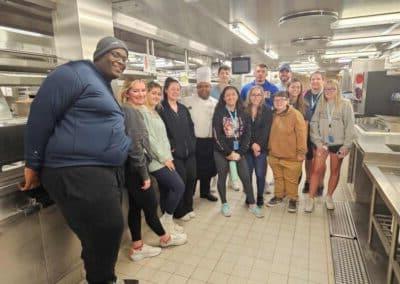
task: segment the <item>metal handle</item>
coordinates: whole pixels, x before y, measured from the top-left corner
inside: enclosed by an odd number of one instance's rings
[[[24,207],[18,209],[11,215],[2,220],[0,220],[0,226],[3,225],[7,224],[18,219],[20,217],[26,217],[31,215],[41,210],[42,206],[40,203],[35,202]]]

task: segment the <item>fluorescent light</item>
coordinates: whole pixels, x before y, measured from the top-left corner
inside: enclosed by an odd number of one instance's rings
[[[363,52],[353,52],[343,53],[329,54],[325,54],[320,57],[323,59],[327,59],[344,58],[355,58],[363,56],[374,57],[378,55],[379,53],[380,52],[370,51],[367,51]]]
[[[383,36],[365,37],[355,38],[343,39],[339,39],[333,40],[327,43],[327,46],[336,46],[357,45],[362,44],[379,43],[395,41],[396,41],[400,40],[400,35],[399,34],[395,35],[387,35]]]
[[[277,60],[279,57],[279,55],[274,51],[270,49],[266,49],[264,52],[267,56],[274,60]]]
[[[389,57],[389,62],[391,63],[395,63],[400,62],[400,51],[394,51],[396,52],[392,52]]]
[[[325,52],[325,54],[336,54],[347,53],[366,52],[376,52],[377,50],[377,48],[376,47],[372,47],[368,46],[364,48],[357,48],[351,47],[343,48],[327,49]]]
[[[386,49],[392,49],[400,45],[400,41],[396,42],[394,42]]]
[[[352,62],[352,59],[350,58],[339,58],[335,61],[338,63],[348,63]]]
[[[241,22],[234,22],[229,25],[230,30],[239,37],[243,40],[250,44],[257,44],[259,40],[259,39],[255,32],[254,32]]]
[[[348,18],[341,19],[331,24],[331,28],[334,29],[341,29],[357,27],[361,27],[378,25],[393,24],[400,22],[400,13],[390,13],[386,14],[381,14],[377,15],[367,16]]]
[[[20,29],[8,27],[6,26],[0,26],[0,29],[11,32],[19,33],[20,34],[32,36],[39,37],[49,37],[47,38],[51,37],[49,36],[35,32],[28,31]]]

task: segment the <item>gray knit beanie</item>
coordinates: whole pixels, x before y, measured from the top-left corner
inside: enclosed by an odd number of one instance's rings
[[[109,36],[102,38],[97,44],[96,49],[93,55],[93,61],[95,61],[102,56],[111,50],[120,48],[125,50],[128,55],[128,48],[126,44],[122,41],[116,38],[111,36]]]

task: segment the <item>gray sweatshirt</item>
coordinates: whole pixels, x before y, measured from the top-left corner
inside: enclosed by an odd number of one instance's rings
[[[314,114],[312,117],[310,125],[310,131],[311,141],[318,147],[325,145],[342,145],[348,148],[350,148],[354,139],[356,138],[354,127],[354,115],[352,106],[350,101],[342,98],[338,110],[335,106],[335,102],[330,102],[327,108],[327,103],[322,97],[319,101]],[[331,118],[332,116],[331,122],[329,119],[328,110],[332,113]],[[333,136],[333,141],[329,140],[329,136]],[[331,127],[329,130],[329,124]]]
[[[132,139],[132,143],[128,155],[128,164],[131,170],[139,173],[144,181],[149,179],[149,175],[148,164],[151,159],[149,136],[144,121],[143,117],[139,110],[134,108],[128,104],[123,104],[122,107],[125,117],[125,124],[126,134]]]

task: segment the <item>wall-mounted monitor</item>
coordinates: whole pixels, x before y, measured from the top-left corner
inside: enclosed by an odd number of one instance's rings
[[[232,74],[246,74],[250,73],[251,69],[251,61],[250,57],[235,57],[231,59],[232,65]]]

